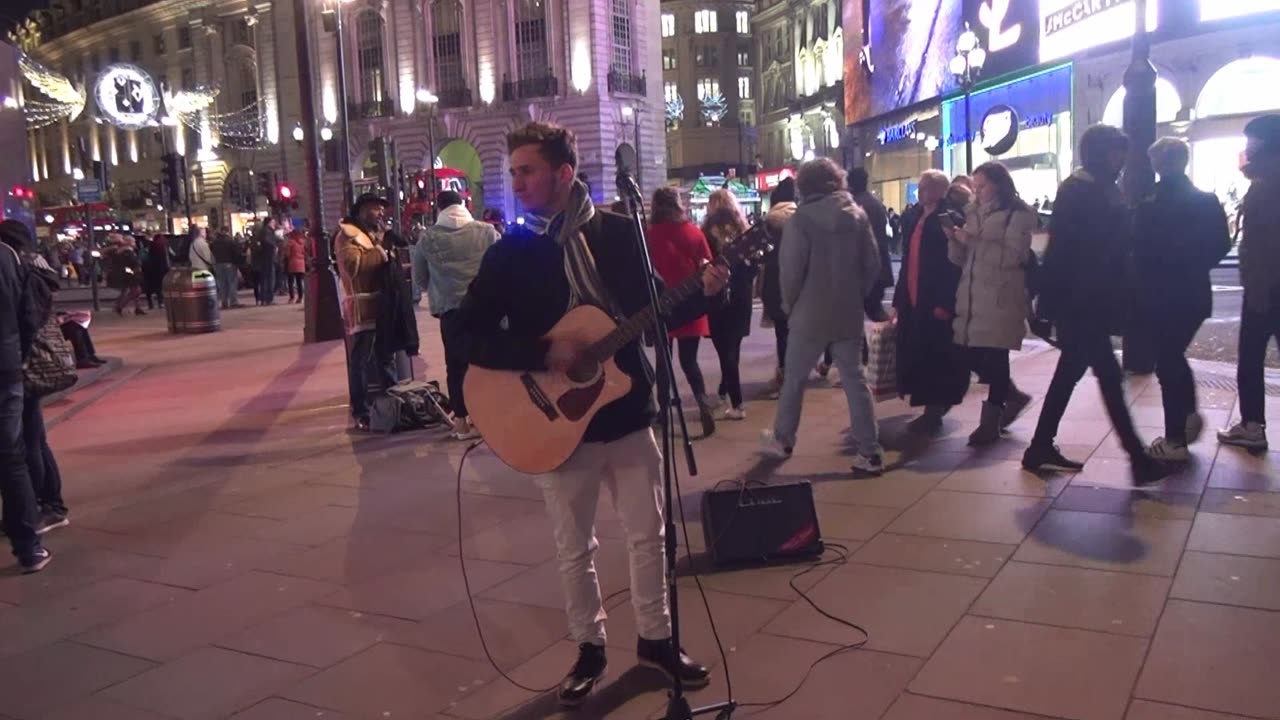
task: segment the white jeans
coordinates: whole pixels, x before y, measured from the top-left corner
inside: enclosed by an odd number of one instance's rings
[[[598,543],[595,533],[595,518],[601,485],[608,486],[626,535],[630,564],[630,593],[640,637],[652,640],[669,639],[671,631],[665,584],[664,528],[661,456],[651,431],[647,429],[626,436],[612,443],[584,443],[560,470],[537,478],[553,527],[570,631],[574,642],[605,645],[606,637],[604,622],[606,618],[594,564],[594,556]]]
[[[831,351],[843,385],[849,410],[851,435],[859,454],[869,455],[881,452],[873,401],[865,380],[865,373],[861,358],[862,338],[852,338],[830,342]],[[807,337],[793,330],[788,340],[784,377],[777,408],[774,430],[775,438],[787,447],[793,447],[796,442],[803,402],[804,386],[809,374],[828,343],[824,338]]]

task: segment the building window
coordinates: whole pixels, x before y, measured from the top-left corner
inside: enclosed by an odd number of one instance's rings
[[[435,61],[438,90],[442,94],[460,91],[465,88],[464,65],[462,46],[462,8],[459,0],[437,0],[432,9],[433,33],[433,56]]]
[[[166,51],[165,41],[163,33],[153,35],[153,46],[154,54],[158,56],[164,55]]]
[[[748,50],[739,50],[737,53],[737,63],[739,67],[750,67],[750,55]]]
[[[698,115],[699,126],[712,127],[718,127],[724,115],[725,99],[720,90],[718,79],[710,78],[703,78],[698,81],[696,88],[700,107]]]
[[[737,11],[735,15],[736,25],[736,30],[738,34],[746,35],[750,35],[750,19],[748,11]]]
[[[547,37],[546,32],[545,0],[519,0],[516,5],[515,16],[517,67],[518,78],[523,80],[549,77]]]
[[[663,70],[673,70],[677,68],[676,51],[674,48],[664,48],[662,52],[663,64]]]
[[[719,83],[717,79],[711,78],[701,78],[697,84],[697,96],[700,101],[720,94]]]
[[[741,99],[750,99],[752,96],[751,76],[740,76],[738,79],[738,97]]]
[[[702,67],[714,68],[718,67],[718,47],[712,46],[704,46],[696,48],[695,55],[695,66]]]
[[[382,103],[386,98],[386,80],[384,60],[384,36],[385,24],[380,14],[373,10],[366,10],[358,16],[356,24],[356,39],[359,79],[362,100],[366,103]]]
[[[233,81],[236,85],[237,94],[233,95],[239,102],[237,110],[254,106],[258,103],[257,78],[257,70],[256,63],[251,57],[243,56],[233,63]]]
[[[632,47],[632,0],[612,0],[612,46],[611,69],[619,73],[630,73],[633,66]]]
[[[137,63],[141,61],[142,57],[142,45],[140,41],[136,40],[131,40],[129,43],[129,54],[131,62]]]
[[[194,70],[191,68],[183,68],[181,71],[181,84],[180,89],[185,90],[193,89],[194,85]]]
[[[248,23],[241,19],[231,20],[231,40],[233,45],[241,45],[252,46],[251,29]]]
[[[681,118],[679,116],[678,110],[682,110],[683,104],[680,97],[677,84],[674,82],[666,82],[663,87],[664,91],[664,100],[666,123],[667,130],[674,130],[679,128]]]
[[[699,34],[708,33],[714,33],[718,31],[717,26],[717,11],[709,9],[695,11],[695,33]]]
[[[672,37],[675,35],[675,16],[672,14],[661,14],[661,34],[663,38]]]
[[[179,49],[190,49],[192,46],[192,32],[190,26],[180,26],[178,29],[178,45]]]

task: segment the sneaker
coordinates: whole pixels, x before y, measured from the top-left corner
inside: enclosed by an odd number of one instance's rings
[[[39,547],[28,558],[20,559],[20,564],[23,574],[31,574],[39,572],[45,568],[51,562],[53,555],[47,548]]]
[[[746,414],[744,409],[739,407],[728,407],[721,415],[720,420],[731,421],[744,421],[746,418]]]
[[[1155,460],[1144,454],[1135,458],[1131,461],[1132,479],[1135,487],[1145,487],[1153,485],[1162,481],[1173,472],[1172,468],[1167,464]]]
[[[1265,431],[1265,426],[1256,422],[1241,422],[1231,428],[1218,432],[1218,439],[1220,443],[1254,450],[1265,450],[1269,447]]]
[[[1032,444],[1024,453],[1022,461],[1022,468],[1033,472],[1043,469],[1050,469],[1077,472],[1084,468],[1085,464],[1067,459],[1060,451],[1056,445],[1040,446]]]
[[[1185,431],[1188,445],[1198,442],[1203,433],[1204,427],[1204,417],[1198,412],[1194,412],[1187,416],[1185,427]]]
[[[607,665],[606,651],[604,646],[583,642],[579,647],[579,656],[571,670],[560,683],[558,694],[561,705],[575,707],[581,704],[604,676]]]
[[[1000,427],[1002,430],[1007,428],[1019,418],[1032,401],[1032,397],[1028,394],[1021,391],[1015,387],[1010,390],[1009,396],[1005,403],[1000,420]]]
[[[775,432],[771,429],[764,429],[761,433],[762,446],[761,451],[765,456],[780,460],[784,460],[792,456],[793,448],[783,445],[776,437]]]
[[[883,457],[880,453],[868,454],[870,455],[859,454],[854,457],[852,468],[856,474],[859,473],[867,475],[876,476],[882,475],[884,471]]]
[[[639,664],[658,669],[673,680],[678,676],[683,687],[696,690],[707,686],[710,681],[710,671],[704,666],[692,660],[683,650],[676,651],[670,639],[660,640],[648,640],[638,637],[637,646],[637,656]]]
[[[1190,460],[1191,455],[1186,445],[1179,444],[1161,437],[1156,439],[1147,451],[1147,455],[1154,460],[1165,462],[1186,462]]]
[[[55,529],[65,527],[71,525],[65,513],[48,512],[43,513],[36,531],[37,535],[43,535]]]

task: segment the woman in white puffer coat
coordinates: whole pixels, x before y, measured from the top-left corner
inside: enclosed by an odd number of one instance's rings
[[[973,174],[975,198],[966,210],[964,227],[953,230],[948,257],[963,270],[956,298],[956,316],[953,323],[953,342],[963,347],[971,368],[989,388],[989,397],[982,410],[980,426],[969,438],[970,445],[987,445],[999,440],[1001,432],[1025,410],[1032,398],[1015,387],[1010,376],[1009,351],[1020,349],[1025,335],[1028,304],[1025,269],[1031,250],[1031,237],[1037,223],[1036,213],[1018,195],[1011,175],[1005,166],[997,162],[988,162],[978,167]]]

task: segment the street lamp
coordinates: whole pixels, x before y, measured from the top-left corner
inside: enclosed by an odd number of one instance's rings
[[[428,136],[428,154],[427,163],[429,182],[429,186],[427,199],[430,204],[430,211],[433,224],[437,217],[437,209],[436,196],[438,188],[435,167],[434,131],[435,113],[439,98],[427,88],[419,88],[415,94],[416,101],[426,108],[426,121]]]
[[[967,24],[957,43],[957,53],[950,62],[950,70],[960,83],[964,93],[964,115],[966,162],[966,173],[971,174],[973,170],[973,152],[972,145],[973,135],[971,125],[971,95],[976,79],[985,64],[987,54],[976,35]]]
[[[352,176],[350,145],[349,118],[345,52],[345,42],[343,24],[343,11],[341,6],[352,0],[326,0],[333,5],[336,26],[336,58],[338,73],[338,85],[339,113],[341,125],[341,155],[343,175],[344,208],[351,205],[354,199]]]
[[[304,128],[302,127],[301,123],[297,123],[292,131],[292,137],[296,142],[300,143],[304,140],[305,134]]]

